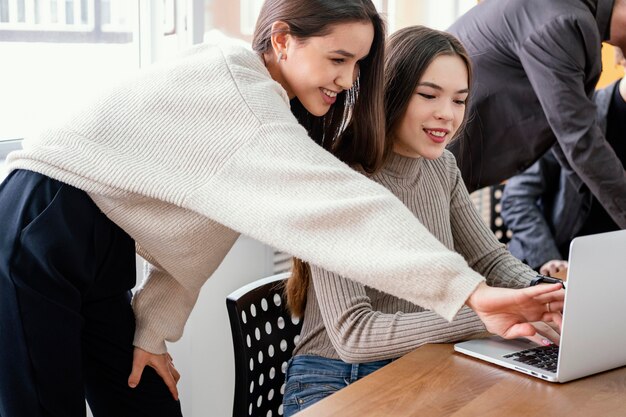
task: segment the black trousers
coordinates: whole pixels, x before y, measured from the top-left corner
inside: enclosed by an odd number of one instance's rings
[[[136,281],[134,241],[100,211],[87,194],[82,191],[34,172],[19,170],[13,172],[0,186],[0,417],[85,416],[85,397],[95,417],[181,416],[180,404],[174,400],[161,379],[152,368],[146,367],[138,388],[130,389],[126,383],[131,371],[135,322],[130,303],[130,291]]]

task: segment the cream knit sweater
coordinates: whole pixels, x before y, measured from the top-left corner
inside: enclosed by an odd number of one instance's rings
[[[47,131],[36,143],[8,156],[8,168],[35,171],[85,190],[107,216],[135,239],[139,253],[151,263],[147,279],[132,301],[137,319],[135,345],[154,353],[166,352],[165,342],[178,340],[201,287],[218,266],[241,232],[307,261],[435,311],[450,321],[483,278],[469,267],[463,258],[438,242],[391,192],[349,168],[314,143],[290,112],[287,94],[270,76],[259,56],[237,42],[220,37],[194,48],[176,60],[152,67],[121,85],[60,127]]]
[[[450,324],[435,313],[396,297],[377,291],[318,267],[312,266],[312,284],[309,288],[300,341],[294,351],[294,355],[314,355],[356,363],[368,362],[399,357],[426,343],[442,343],[458,341],[485,331],[484,325],[470,308],[464,307]],[[484,223],[475,209],[462,180],[453,155],[446,150],[441,158],[434,160],[408,158],[393,153],[382,170],[373,176],[374,180],[392,191],[445,246],[460,253],[474,269],[485,276],[490,285],[505,287],[526,287],[537,274],[510,254]]]

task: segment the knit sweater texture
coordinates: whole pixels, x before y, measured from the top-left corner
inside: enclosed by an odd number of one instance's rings
[[[220,35],[191,49],[178,58],[143,70],[105,95],[66,122],[45,132],[41,138],[7,157],[9,170],[24,169],[38,172],[86,191],[101,210],[135,240],[138,252],[150,263],[145,281],[132,300],[137,323],[134,345],[154,353],[166,352],[165,342],[179,339],[200,290],[242,233],[321,267],[434,310],[450,321],[483,278],[471,269],[461,256],[449,250],[430,234],[398,199],[383,187],[362,176],[314,143],[291,113],[286,92],[269,74],[260,57],[246,46]]]
[[[458,341],[485,332],[484,325],[471,309],[464,307],[451,323],[436,313],[402,299],[380,292],[321,268],[312,265],[312,279],[309,287],[300,340],[294,351],[294,355],[313,355],[342,360],[349,363],[362,363],[399,357],[426,343],[442,343]],[[489,285],[515,288],[526,287],[537,273],[511,255],[496,239],[475,209],[462,180],[453,155],[445,150],[443,156],[435,160],[420,158],[410,158],[392,154],[381,171],[372,178],[387,188],[402,201],[433,235],[449,249],[459,252],[476,271],[485,276]]]

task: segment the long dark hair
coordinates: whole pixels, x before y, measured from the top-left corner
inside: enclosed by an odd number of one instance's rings
[[[398,31],[391,36],[387,43],[387,54],[385,58],[384,89],[384,105],[386,120],[384,159],[388,156],[391,151],[393,143],[393,133],[405,113],[419,81],[428,67],[436,57],[443,55],[453,55],[458,56],[465,62],[468,73],[468,85],[471,85],[472,74],[470,58],[462,45],[453,35],[421,26],[412,26]],[[306,304],[307,291],[310,284],[310,270],[309,265],[295,258],[291,276],[286,287],[287,303],[293,314],[299,316],[303,315]],[[456,134],[461,132],[466,122],[466,115]]]
[[[468,74],[468,86],[471,86],[472,78],[472,70],[471,61],[467,52],[459,40],[451,34],[422,26],[411,26],[395,32],[389,39],[387,43],[387,54],[385,58],[384,96],[386,131],[385,158],[389,155],[393,142],[393,135],[407,110],[409,103],[422,76],[433,60],[439,56],[446,55],[457,56],[462,59],[466,66]],[[455,134],[455,138],[461,134],[467,121],[467,111],[463,121]],[[466,109],[469,104],[469,96],[466,102]]]
[[[385,27],[383,20],[370,0],[266,0],[262,7],[255,29],[252,46],[257,53],[262,54],[271,51],[272,24],[280,20],[288,25],[289,34],[302,41],[314,36],[323,36],[331,32],[335,25],[356,22],[370,22],[374,29],[374,38],[368,55],[360,64],[358,79],[351,89],[338,94],[336,102],[325,116],[319,117],[310,114],[297,98],[291,100],[291,111],[316,142],[349,165],[358,166],[368,173],[376,172],[383,163],[385,145],[383,103],[383,78]],[[304,262],[294,257],[291,277],[288,281],[285,290],[288,305],[294,315],[302,316],[306,302],[306,294],[310,280],[310,267]]]

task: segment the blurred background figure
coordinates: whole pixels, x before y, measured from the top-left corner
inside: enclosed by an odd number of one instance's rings
[[[592,97],[602,69],[601,48],[602,40],[623,49],[626,45],[626,0],[485,0],[464,14],[448,30],[460,39],[470,54],[475,68],[475,77],[469,111],[469,122],[463,138],[451,144],[450,149],[456,156],[469,191],[495,184],[522,172],[555,144],[555,157],[565,170],[576,172],[574,188],[580,188],[584,183],[620,228],[626,227],[626,176],[622,163],[606,139],[595,117],[595,106]]]
[[[510,179],[506,184],[502,200],[502,217],[513,234],[509,247],[511,253],[543,274],[558,275],[566,269],[570,242],[574,237],[617,230],[620,229],[597,199],[581,181],[576,173],[561,168],[555,155],[557,145],[523,173]],[[595,93],[593,99],[597,107],[597,123],[623,167],[626,161],[626,80],[622,79]],[[620,48],[615,48],[616,54],[615,63],[626,68],[626,61]]]

